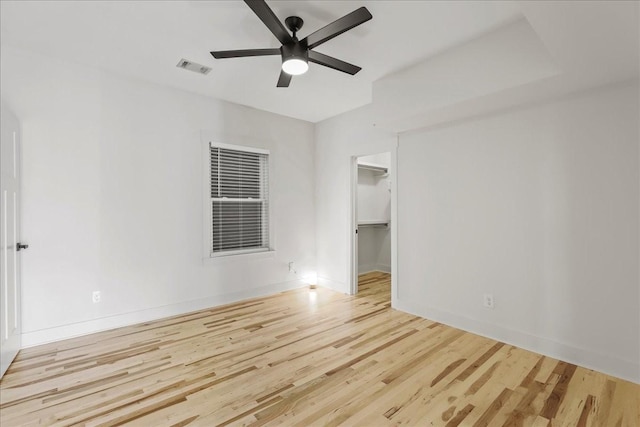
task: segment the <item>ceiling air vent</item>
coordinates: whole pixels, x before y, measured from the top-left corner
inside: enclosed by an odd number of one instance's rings
[[[211,68],[200,64],[189,61],[183,58],[178,62],[177,67],[192,71],[204,75],[208,74],[211,70]]]

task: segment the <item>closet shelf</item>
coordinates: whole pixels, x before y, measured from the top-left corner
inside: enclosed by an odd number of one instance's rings
[[[361,227],[388,227],[390,222],[389,220],[361,220],[359,221],[358,222],[358,226]]]
[[[370,163],[358,163],[358,167],[359,169],[368,170],[375,172],[376,172],[381,175],[389,174],[388,173],[388,167],[381,165]]]

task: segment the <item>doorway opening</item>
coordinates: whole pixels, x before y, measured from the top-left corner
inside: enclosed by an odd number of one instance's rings
[[[392,214],[392,152],[384,152],[375,154],[362,156],[356,156],[352,158],[352,225],[351,294],[362,292],[377,294],[386,299],[391,300],[393,231]]]

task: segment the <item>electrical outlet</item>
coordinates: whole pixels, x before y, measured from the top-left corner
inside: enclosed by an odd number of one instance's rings
[[[92,295],[92,299],[93,303],[99,303],[101,299],[101,292],[99,291],[93,291]]]
[[[493,309],[494,307],[494,299],[492,294],[484,294],[483,303],[484,307],[486,308]]]
[[[288,268],[290,273],[295,273],[295,265],[293,261],[290,261],[288,264]]]

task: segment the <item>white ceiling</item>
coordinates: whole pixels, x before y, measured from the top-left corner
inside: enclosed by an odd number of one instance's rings
[[[172,87],[313,122],[317,122],[370,103],[373,83],[419,64],[431,61],[444,51],[452,51],[470,41],[518,20],[526,19],[560,70],[560,78],[513,91],[511,105],[537,94],[551,94],[636,77],[639,72],[639,1],[382,1],[268,1],[270,6],[281,20],[296,14],[305,20],[301,38],[361,6],[366,6],[374,16],[372,20],[318,47],[318,51],[363,67],[361,73],[351,76],[314,64],[304,76],[294,77],[290,88],[275,88],[280,66],[279,56],[215,60],[208,53],[213,50],[278,47],[278,41],[242,1],[4,1],[0,1],[0,40],[3,46],[12,46]],[[214,69],[205,76],[174,67],[182,57],[209,66]],[[483,105],[490,104],[483,96]]]
[[[360,66],[364,69],[353,77],[312,63],[307,74],[294,78],[289,88],[275,88],[281,62],[278,56],[215,60],[208,52],[212,50],[279,47],[277,40],[247,6],[240,1],[42,1],[1,1],[1,45],[17,47],[177,88],[313,122],[319,121],[371,102],[372,83],[380,78],[421,61],[437,53],[519,18],[519,7],[511,2],[445,1],[267,1],[281,21],[292,14],[302,17],[306,23],[300,33],[301,38],[361,6],[366,6],[374,16],[372,20],[318,47],[318,51]],[[214,68],[209,74],[204,76],[174,67],[182,57]]]

